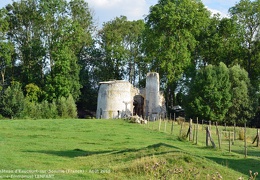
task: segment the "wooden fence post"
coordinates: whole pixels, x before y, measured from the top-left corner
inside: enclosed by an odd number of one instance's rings
[[[236,138],[236,123],[234,121],[234,142]]]
[[[257,144],[256,145],[256,147],[259,147],[260,135],[259,137],[260,133],[259,135],[259,129],[257,129],[257,133],[256,136],[253,141],[252,144],[256,143],[255,142],[255,140]]]
[[[189,141],[193,140],[192,139],[192,134],[193,136],[192,129],[192,119],[190,119],[189,126]]]
[[[198,127],[199,129],[198,120],[198,116],[197,118],[197,122],[196,135],[196,144],[198,144]]]
[[[155,120],[153,121],[152,122],[152,131],[154,128]]]
[[[165,124],[164,131],[166,133],[167,126],[167,122],[169,121],[165,120],[164,119]]]
[[[161,124],[161,117],[159,120],[159,130],[160,132]]]
[[[247,156],[247,142],[246,129],[246,123],[245,121],[244,128],[244,146],[245,150],[244,148],[245,159]]]
[[[229,131],[229,152],[231,152],[231,131]]]
[[[174,122],[175,121],[171,120],[172,121],[171,130],[171,134],[173,134],[173,128]]]
[[[260,138],[259,133],[259,129],[257,129],[257,147],[259,147],[260,145],[259,144]]]
[[[183,123],[182,121],[181,126],[179,134],[179,137],[182,137],[183,127],[184,121]]]
[[[194,143],[195,142],[196,130],[196,125],[194,124],[193,128],[194,126],[193,131],[193,138],[192,142]]]
[[[206,145],[208,148],[209,144],[209,132],[207,131],[209,131],[207,126],[206,131]]]
[[[220,135],[217,122],[216,123],[216,133],[218,137],[218,141],[219,149],[221,149],[221,142]]]
[[[207,125],[206,132],[206,144],[208,147],[208,141],[210,140],[211,143],[214,148],[216,147],[214,142],[211,136],[211,134],[208,126]]]
[[[174,115],[174,119],[172,120],[171,133],[172,135],[173,133],[173,128],[175,120],[175,112]]]

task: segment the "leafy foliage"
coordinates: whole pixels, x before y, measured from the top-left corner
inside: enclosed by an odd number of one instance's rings
[[[56,104],[54,102],[50,103],[47,101],[46,100],[40,103],[32,101],[31,101],[27,98],[26,97],[25,105],[23,109],[21,117],[27,119],[53,119],[58,118],[58,112]]]
[[[7,84],[6,79],[6,71],[11,68],[12,64],[12,56],[14,53],[14,47],[12,43],[7,38],[7,34],[9,30],[9,24],[6,18],[6,10],[4,9],[0,9],[0,25],[1,23],[0,32],[0,63],[1,81],[1,85],[4,86]]]
[[[27,0],[25,1],[15,1],[0,10],[0,40],[1,106],[2,115],[10,117],[46,118],[57,117],[76,117],[75,102],[79,111],[95,111],[98,88],[99,82],[114,79],[124,79],[139,87],[145,87],[145,75],[150,71],[160,72],[161,87],[164,91],[166,102],[169,109],[175,105],[183,103],[184,96],[187,95],[189,102],[186,101],[186,111],[193,116],[199,116],[213,120],[238,122],[252,119],[259,100],[260,68],[260,43],[259,39],[260,19],[260,1],[241,0],[233,7],[229,9],[230,17],[221,18],[220,15],[211,15],[200,0],[159,0],[157,4],[150,7],[149,13],[144,20],[129,21],[124,15],[107,22],[97,32],[89,5],[83,0]],[[26,107],[13,100],[7,100],[7,96],[16,91],[12,84],[13,80],[20,83],[20,95],[22,100],[22,93],[26,96]],[[16,108],[10,104],[17,104]]]
[[[39,99],[41,95],[41,91],[39,87],[36,85],[32,83],[31,83],[25,86],[26,95],[26,99],[27,98],[32,102],[38,102],[38,98]]]
[[[253,92],[252,85],[250,84],[250,80],[246,71],[238,65],[233,66],[230,68],[228,68],[222,63],[218,66],[209,65],[199,70],[198,71],[194,79],[190,82],[189,87],[189,91],[186,100],[186,110],[188,115],[192,117],[198,117],[203,118],[207,120],[214,120],[219,122],[224,121],[229,123],[233,123],[242,124],[253,117],[255,114],[256,108],[255,104],[256,98],[252,96]]]
[[[198,72],[194,79],[191,81],[188,94],[188,102],[187,109],[188,113],[190,112],[193,116],[197,116],[208,120],[219,121],[223,121],[228,111],[231,106],[231,94],[230,90],[231,86],[231,83],[229,79],[229,71],[225,64],[221,63],[217,66],[209,65],[202,69],[198,71]]]
[[[15,117],[19,117],[24,107],[24,103],[25,101],[23,93],[21,89],[21,84],[18,82],[12,82],[11,86],[10,86],[6,89],[1,97],[0,108],[1,106],[1,114],[7,117],[9,117],[13,119]]]
[[[260,48],[259,43],[260,38],[259,34],[260,20],[260,1],[258,0],[253,1],[247,0],[240,0],[235,6],[230,8],[229,11],[231,15],[232,18],[236,20],[236,21],[241,27],[241,33],[243,40],[241,44],[244,50],[242,55],[243,61],[241,62],[241,66],[245,68],[247,70],[249,77],[251,80],[254,86],[258,88],[259,84],[257,83],[256,82],[259,77],[259,52]]]
[[[146,56],[147,68],[151,71],[159,72],[163,89],[164,87],[166,100],[169,107],[174,105],[175,99],[175,91],[177,87],[177,82],[185,71],[192,63],[194,61],[193,57],[196,52],[196,47],[199,43],[200,34],[207,28],[210,17],[210,13],[209,12],[200,1],[185,0],[181,1],[177,0],[159,0],[157,4],[151,7],[148,15],[145,19],[145,28],[143,40],[143,48]]]
[[[62,97],[57,100],[57,105],[58,113],[59,117],[64,118],[76,118],[77,116],[77,110],[75,102],[72,96],[72,94],[71,96],[70,94],[68,98]]]
[[[197,55],[200,57],[196,57],[205,64],[217,65],[221,62],[225,63],[229,67],[236,64],[241,62],[241,55],[243,52],[243,48],[241,47],[242,39],[241,34],[241,29],[240,25],[236,23],[235,19],[225,18],[221,18],[217,15],[214,15],[210,20],[210,22],[205,30],[200,35],[199,39],[200,43],[197,47]]]
[[[26,1],[14,2],[6,7],[7,11],[7,18],[10,25],[10,29],[8,33],[8,38],[16,45],[15,48],[16,55],[15,64],[21,71],[16,77],[17,80],[21,82],[23,87],[31,83],[36,85],[45,92],[46,95],[45,99],[49,101],[62,96],[68,97],[69,93],[73,95],[74,99],[78,99],[80,94],[79,73],[79,67],[78,62],[82,48],[91,43],[91,33],[93,25],[91,14],[87,4],[82,0],[73,0],[69,2],[62,0],[41,0],[37,1],[31,0]]]
[[[226,120],[229,121],[238,123],[242,123],[253,117],[255,113],[254,108],[254,101],[256,101],[251,98],[250,90],[251,92],[252,87],[250,83],[250,79],[248,77],[248,73],[238,65],[235,65],[229,69],[230,73],[231,90],[232,100],[232,105],[229,109]]]
[[[125,16],[121,16],[116,18],[115,19],[104,24],[102,29],[100,30],[98,35],[99,39],[99,44],[103,52],[104,57],[100,63],[100,75],[103,80],[116,79],[120,79],[127,78],[130,82],[134,84],[135,80],[138,75],[138,70],[140,70],[142,63],[140,60],[141,54],[140,50],[141,42],[141,37],[144,27],[144,23],[142,20],[134,21],[128,21]]]
[[[48,74],[47,79],[46,91],[48,95],[48,99],[50,100],[57,99],[61,97],[68,97],[71,93],[76,100],[79,96],[80,92],[79,75],[79,67],[77,63],[76,57],[72,55],[74,54],[68,49],[70,48],[66,47],[63,50],[62,47],[57,49],[52,55],[56,60],[55,64],[52,67],[52,71]]]
[[[203,30],[209,20],[209,13],[201,2],[197,1],[185,0],[181,1],[177,0],[159,0],[158,4],[150,8],[150,14],[146,18],[146,28],[144,40],[145,46],[144,44],[145,50],[149,58],[150,70],[160,72],[161,76],[166,77],[169,82],[176,81],[180,76],[183,72],[186,67],[191,63],[191,55],[197,43],[196,37],[202,32],[199,31]]]

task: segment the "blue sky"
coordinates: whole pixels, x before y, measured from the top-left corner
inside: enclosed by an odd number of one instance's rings
[[[147,15],[149,11],[149,6],[154,5],[159,1],[155,0],[86,0],[94,13],[94,19],[99,26],[104,22],[110,21],[116,17],[121,15],[125,15],[130,20],[142,19]],[[213,12],[219,12],[222,16],[226,16],[229,8],[234,6],[239,0],[202,0],[202,1],[207,8]],[[0,0],[0,9],[9,3],[12,3],[12,0]]]

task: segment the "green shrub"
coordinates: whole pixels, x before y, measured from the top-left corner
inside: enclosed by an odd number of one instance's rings
[[[31,102],[37,102],[41,94],[41,92],[40,88],[36,85],[32,83],[31,83],[29,84],[28,84],[25,86],[26,96]]]
[[[1,97],[0,105],[1,109],[1,114],[6,117],[12,118],[12,119],[16,117],[20,117],[24,107],[25,99],[25,98],[21,89],[21,86],[19,82],[12,82],[12,84],[6,89]]]
[[[41,118],[48,119],[57,118],[58,114],[57,107],[55,103],[55,102],[50,103],[46,100],[44,101],[40,104],[41,114]]]
[[[69,96],[66,100],[68,113],[69,117],[73,118],[77,118],[77,108],[74,100],[72,96],[73,95],[69,95]]]
[[[69,117],[68,114],[68,110],[66,102],[66,98],[64,97],[62,97],[58,99],[57,104],[57,108],[59,117],[63,118],[67,118]]]
[[[6,118],[4,117],[3,117],[0,113],[0,120],[4,120]]]
[[[46,119],[57,118],[58,114],[57,109],[57,107],[55,103],[56,102],[50,103],[47,101],[46,100],[40,103],[36,102],[31,102],[29,98],[26,98],[24,107],[22,113],[21,117],[27,119],[27,118],[36,119]]]
[[[58,113],[57,106],[54,100],[52,103],[49,103],[49,113],[51,116],[51,118],[57,118],[58,117]]]
[[[68,98],[62,97],[61,97],[57,102],[58,113],[59,117],[64,118],[76,118],[77,116],[77,110],[75,102],[72,96],[73,95],[71,95],[70,94]]]
[[[25,98],[25,102],[23,110],[21,114],[21,118],[25,118],[25,119],[29,118],[38,119],[39,117],[39,115],[38,104],[34,102],[32,102],[27,98]]]

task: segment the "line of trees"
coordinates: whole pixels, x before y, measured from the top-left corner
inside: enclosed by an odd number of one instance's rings
[[[185,98],[184,103],[186,108],[187,114],[192,117],[198,117],[202,119],[210,120],[214,121],[221,122],[243,125],[246,121],[252,119],[255,115],[255,111],[257,107],[257,99],[254,99],[253,96],[254,91],[252,86],[248,77],[248,73],[242,68],[238,65],[235,65],[229,68],[222,62],[217,66],[209,65],[202,69],[198,70],[196,75],[188,84],[188,92]]]
[[[160,72],[161,82],[161,87],[164,91],[168,109],[177,104],[184,106],[187,115],[191,117],[195,116],[216,121],[235,122],[247,121],[254,119],[257,111],[260,70],[260,43],[259,39],[260,13],[260,0],[251,1],[247,0],[242,0],[228,10],[230,17],[223,18],[218,15],[212,15],[200,0],[159,0],[157,4],[151,7],[148,15],[143,20],[129,21],[124,15],[104,23],[101,29],[97,29],[92,15],[92,11],[84,0],[25,0],[21,1],[15,1],[0,10],[0,57],[1,87],[0,114],[9,117],[29,117],[33,116],[29,109],[21,108],[20,113],[7,113],[6,94],[11,93],[13,84],[19,84],[20,92],[27,103],[46,107],[50,111],[58,107],[59,101],[70,99],[77,103],[78,115],[81,116],[81,112],[92,112],[96,110],[98,82],[114,79],[124,79],[139,87],[145,87],[145,75],[150,71]],[[62,115],[59,113],[53,118]]]

